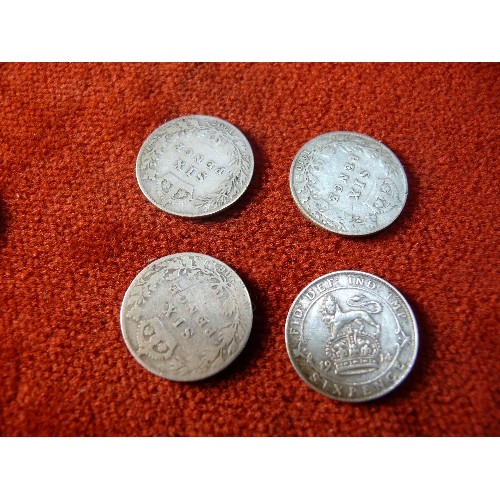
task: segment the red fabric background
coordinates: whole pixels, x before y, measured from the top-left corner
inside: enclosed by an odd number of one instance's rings
[[[5,64],[0,67],[0,313],[0,430],[2,435],[311,435],[499,435],[498,337],[498,172],[499,64]],[[342,269],[357,269],[379,275],[401,290],[415,311],[420,329],[420,350],[413,372],[396,391],[377,401],[361,404],[340,403],[316,393],[302,382],[290,364],[284,343],[284,324],[289,307],[300,290],[319,275]],[[166,381],[147,372],[131,357],[122,339],[119,323],[120,302],[130,282],[144,266],[162,255],[190,250],[211,255],[233,267],[246,283],[256,307],[252,336],[240,358],[224,372],[204,382],[183,384]],[[300,147],[316,135],[337,129],[366,133],[384,142],[403,161],[409,181],[409,200],[399,220],[379,234],[358,239],[332,235],[307,221],[293,203],[288,186],[290,163]],[[169,119],[186,114],[209,114],[229,120],[244,132],[254,148],[256,174],[242,200],[221,215],[203,222],[173,217],[155,208],[140,192],[135,177],[135,159],[142,142],[152,130]]]

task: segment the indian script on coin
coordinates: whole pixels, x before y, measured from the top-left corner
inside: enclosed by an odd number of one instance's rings
[[[252,150],[247,139],[235,126],[219,118],[201,115],[190,115],[171,120],[158,128],[148,137],[141,148],[137,159],[136,172],[139,185],[145,196],[157,207],[171,214],[188,217],[201,217],[210,215],[220,211],[232,204],[240,197],[249,185],[253,173],[254,161]]]
[[[319,392],[329,397],[343,401],[360,402],[377,398],[394,389],[409,373],[414,363],[418,347],[418,337],[416,321],[408,303],[394,287],[380,278],[370,274],[357,271],[339,271],[318,278],[301,291],[290,309],[285,326],[287,351],[293,366],[306,383]]]
[[[397,157],[382,143],[366,135],[350,132],[333,132],[318,136],[304,145],[293,160],[290,175],[290,184],[292,195],[298,207],[307,218],[324,229],[340,234],[353,236],[370,234],[385,228],[395,220],[402,211],[407,197],[408,187],[405,172]]]
[[[191,381],[203,379],[215,374],[225,368],[240,354],[248,339],[252,323],[252,308],[248,291],[239,276],[227,265],[210,256],[194,253],[178,253],[158,259],[142,270],[132,282],[125,295],[121,310],[121,328],[127,346],[134,357],[145,368],[158,376],[177,381]]]

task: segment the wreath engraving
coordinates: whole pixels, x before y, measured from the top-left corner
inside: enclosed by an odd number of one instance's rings
[[[137,352],[150,358],[162,361],[168,371],[174,372],[180,375],[204,373],[219,363],[223,363],[239,349],[244,336],[244,330],[233,288],[234,278],[224,266],[206,260],[200,265],[192,256],[184,256],[171,260],[166,260],[157,264],[138,280],[129,296],[129,305],[125,316],[135,323],[135,337],[138,345]],[[157,317],[150,318],[145,316],[143,305],[150,297],[159,284],[175,280],[180,277],[196,278],[196,280],[209,286],[220,301],[224,325],[206,339],[206,344],[200,352],[185,352],[181,355],[171,334],[158,326],[159,321]],[[156,325],[156,329],[151,328],[151,324]]]
[[[336,134],[334,138],[326,139],[316,145],[314,149],[305,149],[300,155],[297,160],[296,176],[297,180],[297,193],[300,197],[301,202],[313,218],[323,225],[342,232],[348,231],[347,225],[375,229],[377,225],[377,216],[389,211],[396,207],[400,200],[399,194],[392,178],[398,174],[398,168],[391,154],[383,145],[361,136],[354,136],[350,134]],[[371,158],[380,161],[384,169],[384,176],[380,191],[393,198],[393,202],[376,205],[377,199],[373,205],[364,204],[371,211],[365,216],[353,215],[349,218],[339,215],[333,218],[328,212],[330,201],[320,196],[316,187],[321,182],[317,175],[324,162],[322,151],[329,150],[333,155],[338,150],[348,154],[357,155],[365,153]]]
[[[174,139],[191,136],[195,134],[206,138],[216,146],[221,145],[227,145],[232,146],[228,152],[227,165],[231,170],[227,179],[213,192],[208,195],[193,197],[193,205],[198,208],[213,209],[219,208],[230,202],[245,188],[251,175],[252,160],[248,151],[248,147],[238,134],[236,129],[218,121],[204,118],[186,117],[165,125],[149,138],[143,150],[140,166],[142,173],[146,179],[154,181],[159,185],[161,181],[157,168],[160,157],[165,152],[167,144]],[[162,195],[161,188],[157,195],[163,204],[172,203],[172,199]]]

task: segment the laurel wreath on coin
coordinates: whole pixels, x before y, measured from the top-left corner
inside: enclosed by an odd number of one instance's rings
[[[174,353],[167,362],[169,370],[173,370],[180,374],[189,374],[204,373],[219,360],[222,362],[237,351],[243,338],[242,323],[237,305],[232,292],[233,280],[225,268],[217,263],[211,266],[207,263],[201,266],[196,264],[193,258],[183,256],[176,259],[163,261],[157,264],[143,276],[139,280],[131,291],[129,298],[131,305],[125,315],[136,323],[137,339],[140,351],[142,347],[146,351],[143,338],[139,333],[139,329],[145,318],[141,305],[150,298],[155,289],[161,282],[172,281],[182,276],[196,277],[207,282],[221,301],[222,315],[226,320],[226,324],[213,335],[207,345],[199,355],[191,354],[185,358]]]
[[[140,163],[141,168],[145,177],[150,180],[158,180],[157,164],[160,157],[165,148],[161,143],[162,138],[165,142],[175,137],[181,137],[196,133],[200,133],[216,144],[229,144],[233,147],[229,155],[228,167],[232,169],[227,179],[220,185],[218,189],[208,196],[198,196],[193,204],[197,207],[210,208],[214,209],[224,205],[244,188],[250,176],[251,164],[251,156],[245,152],[245,142],[239,138],[233,129],[225,124],[214,120],[190,117],[186,117],[160,127],[159,131],[150,138],[143,152],[143,157]],[[168,203],[173,201],[165,199],[161,202]]]
[[[297,161],[301,168],[298,180],[298,186],[297,193],[301,195],[301,202],[308,207],[310,214],[317,220],[323,224],[341,231],[346,231],[345,219],[341,216],[334,219],[325,214],[328,208],[328,203],[319,196],[315,187],[320,181],[316,176],[314,172],[318,172],[322,164],[322,159],[319,154],[322,149],[306,150],[302,152]]]
[[[391,154],[387,151],[383,145],[360,136],[353,136],[349,134],[336,134],[334,138],[327,139],[313,149],[306,149],[299,155],[297,162],[301,168],[298,177],[298,186],[297,193],[301,195],[301,202],[308,207],[310,214],[322,224],[340,231],[347,231],[346,222],[354,222],[360,225],[370,228],[376,228],[377,212],[370,214],[366,217],[356,216],[348,221],[342,215],[332,219],[326,213],[329,207],[329,202],[318,195],[316,186],[320,182],[314,172],[318,172],[323,163],[321,152],[328,148],[333,153],[338,149],[349,154],[358,154],[366,151],[369,157],[380,161],[385,170],[385,174],[388,179],[397,174],[398,169]],[[397,196],[397,192],[390,195]]]

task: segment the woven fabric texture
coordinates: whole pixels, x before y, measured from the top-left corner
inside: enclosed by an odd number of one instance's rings
[[[359,436],[499,435],[498,222],[498,137],[500,64],[62,64],[2,64],[0,68],[0,431],[3,436]],[[322,274],[347,268],[377,274],[400,290],[414,309],[420,329],[420,349],[414,369],[398,389],[377,401],[359,404],[336,402],[311,390],[295,373],[285,349],[284,326],[290,304],[302,288]],[[240,357],[225,371],[200,383],[174,383],[148,373],[131,357],[123,341],[119,321],[120,304],[129,283],[144,266],[163,255],[186,251],[206,253],[227,263],[244,279],[255,305],[254,325],[249,342]],[[376,235],[360,238],[341,237],[312,225],[297,209],[288,190],[291,161],[302,145],[319,134],[338,130],[356,131],[375,137],[394,151],[406,169],[410,193],[403,213],[391,226]],[[208,220],[186,220],[160,211],[143,197],[135,179],[135,160],[143,140],[160,124],[185,114],[215,115],[236,125],[249,138],[255,157],[255,172],[249,189],[233,207]]]

